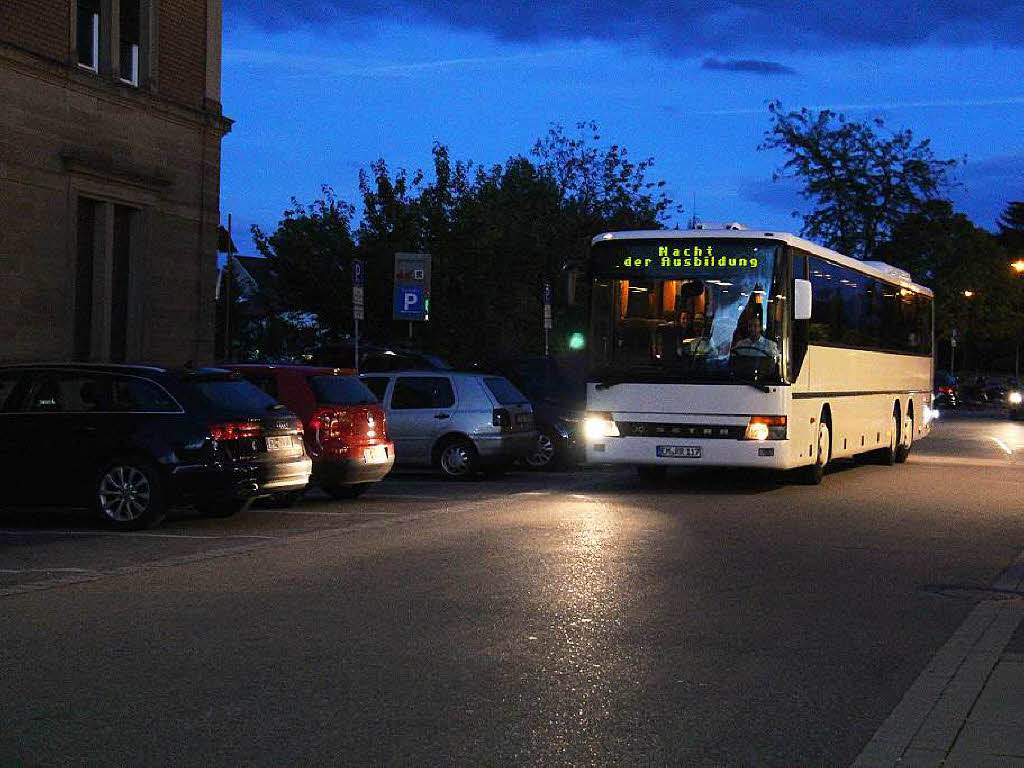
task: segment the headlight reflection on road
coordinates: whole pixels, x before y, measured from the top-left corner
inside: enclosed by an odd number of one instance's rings
[[[622,665],[630,663],[631,656],[616,638],[624,608],[621,587],[623,534],[620,515],[603,502],[575,493],[559,504],[559,540],[549,569],[544,572],[538,612],[548,625],[532,633],[545,648],[536,673],[546,692],[537,703],[540,708],[538,722],[546,724],[537,735],[553,753],[569,747],[567,754],[579,755],[580,749],[593,760],[601,761],[605,736],[601,724],[610,718],[616,691],[610,679],[621,679]]]

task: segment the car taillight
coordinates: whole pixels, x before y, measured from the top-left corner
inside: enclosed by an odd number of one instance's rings
[[[953,394],[954,391],[952,387],[939,387],[938,392],[946,394]]]
[[[333,440],[342,437],[343,422],[347,421],[347,414],[332,408],[321,407],[314,412],[310,424],[318,440]]]
[[[511,431],[511,417],[509,413],[505,408],[493,409],[492,425],[500,427],[503,432]]]
[[[225,422],[216,424],[210,426],[210,435],[213,440],[218,441],[229,441],[241,439],[254,438],[261,436],[263,431],[261,424],[252,422]]]

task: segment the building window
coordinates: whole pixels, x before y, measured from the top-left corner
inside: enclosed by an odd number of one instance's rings
[[[99,67],[100,6],[100,0],[77,0],[77,41],[78,63],[82,67],[98,73]]]
[[[139,86],[140,41],[141,37],[140,10],[140,0],[121,0],[120,9],[120,77],[121,81],[134,86]]]

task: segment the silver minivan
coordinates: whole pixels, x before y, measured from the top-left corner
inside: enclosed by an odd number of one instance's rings
[[[361,377],[386,409],[388,432],[395,445],[395,461],[398,466],[433,466],[450,478],[468,477],[479,471],[501,471],[531,451],[537,437],[531,403],[506,378],[495,375],[426,370],[366,374]]]

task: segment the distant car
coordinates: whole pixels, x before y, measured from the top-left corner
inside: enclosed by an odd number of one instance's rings
[[[386,408],[390,436],[394,440],[397,465],[433,466],[449,478],[466,478],[479,472],[500,472],[532,451],[537,436],[532,409],[527,398],[504,377],[486,374],[415,370],[402,372],[364,374],[361,378]]]
[[[334,368],[290,365],[232,364],[223,367],[236,371],[300,417],[304,425],[306,446],[313,463],[313,481],[335,498],[354,498],[384,478],[393,468],[396,447],[388,438],[386,413],[371,391],[350,371]],[[297,496],[291,495],[286,501],[294,501]]]
[[[61,364],[0,366],[0,484],[4,489],[4,501],[14,506],[33,505],[90,506],[114,528],[132,530],[157,524],[171,504],[192,503],[207,515],[224,517],[242,510],[253,498],[305,488],[312,466],[304,448],[302,424],[297,417],[264,393],[232,372],[214,368],[176,369],[150,366],[69,363]]]
[[[530,399],[533,408],[538,435],[534,448],[523,460],[530,469],[569,469],[585,460],[582,432],[586,393],[585,380],[582,373],[564,362],[546,356],[524,356],[498,360],[488,367],[505,376]]]
[[[936,371],[934,379],[933,407],[938,410],[957,409],[960,405],[959,382],[957,378],[944,371]]]
[[[985,388],[985,393],[990,403],[1002,403],[1006,402],[1008,394],[1008,390],[1005,385],[997,381],[987,381]]]
[[[451,370],[451,366],[445,361],[437,356],[395,347],[386,347],[370,344],[360,344],[359,351],[360,364],[359,369],[361,373],[415,370]],[[339,366],[345,368],[355,368],[355,348],[352,342],[344,342],[326,346],[313,355],[313,364],[324,366]]]

